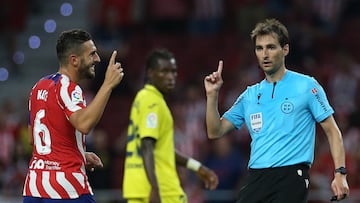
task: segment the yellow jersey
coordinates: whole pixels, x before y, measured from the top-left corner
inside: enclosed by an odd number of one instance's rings
[[[126,156],[124,168],[123,197],[128,198],[140,198],[149,197],[151,187],[146,174],[141,154],[141,139],[145,137],[155,138],[156,142],[154,149],[154,156],[156,175],[159,186],[161,196],[183,195],[184,191],[181,187],[179,178],[176,169],[174,139],[174,130],[173,117],[161,92],[152,85],[146,84],[137,94],[131,108],[126,151]]]

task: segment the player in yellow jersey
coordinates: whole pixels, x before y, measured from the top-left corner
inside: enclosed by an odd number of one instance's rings
[[[180,154],[174,147],[174,125],[171,113],[163,96],[174,90],[177,76],[177,68],[175,59],[172,53],[164,49],[156,49],[150,53],[147,59],[146,68],[146,78],[145,85],[137,94],[131,108],[130,117],[130,121],[128,129],[128,137],[123,187],[123,194],[129,203],[187,203],[187,199],[186,195],[181,187],[179,178],[176,169],[176,164],[186,167],[194,171],[204,182],[206,188],[212,190],[216,188],[218,183],[218,177],[214,172],[197,161]]]

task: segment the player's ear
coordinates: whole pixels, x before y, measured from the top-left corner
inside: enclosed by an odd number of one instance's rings
[[[151,80],[152,82],[152,79],[155,73],[155,69],[153,68],[148,68],[147,71],[147,76],[148,80]]]
[[[75,67],[79,65],[79,61],[80,62],[78,57],[76,55],[72,54],[70,55],[69,56],[69,62],[72,66],[76,66]]]

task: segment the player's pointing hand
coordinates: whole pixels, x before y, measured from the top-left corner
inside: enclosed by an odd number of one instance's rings
[[[113,52],[109,61],[109,64],[106,71],[104,83],[106,82],[106,83],[110,85],[111,88],[113,88],[117,86],[120,82],[122,79],[124,75],[123,68],[121,67],[121,63],[115,61],[116,59],[117,51],[113,51]]]

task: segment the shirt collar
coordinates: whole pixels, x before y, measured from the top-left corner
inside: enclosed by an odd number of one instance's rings
[[[149,91],[153,92],[159,96],[161,96],[163,99],[163,95],[154,85],[150,84],[145,84],[144,88]]]

